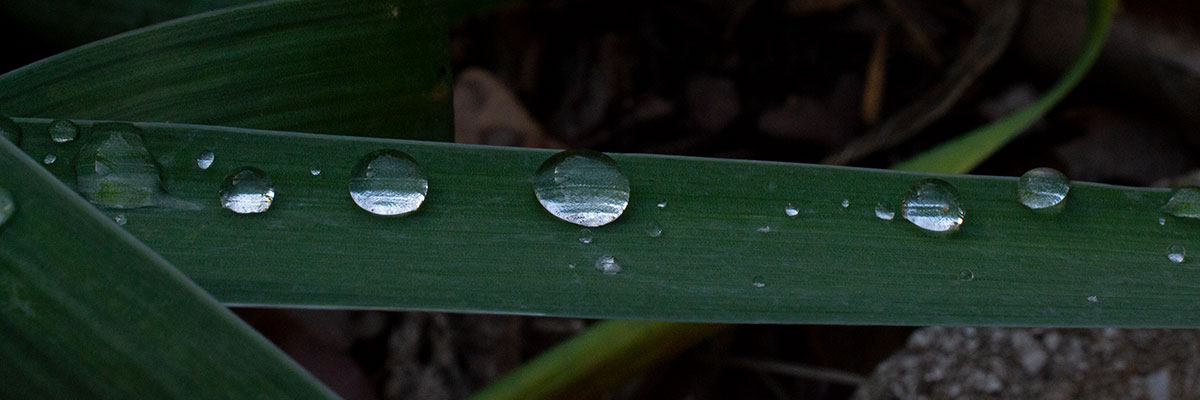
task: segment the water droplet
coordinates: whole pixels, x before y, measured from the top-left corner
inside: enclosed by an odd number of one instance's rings
[[[958,279],[960,281],[972,281],[975,277],[974,273],[972,271],[968,270],[963,270],[959,272]]]
[[[753,277],[751,285],[756,288],[762,288],[766,286],[764,278],[761,276],[757,276]]]
[[[799,211],[792,203],[788,203],[785,208],[784,211],[786,216],[793,217],[799,215]]]
[[[47,165],[53,164],[57,160],[57,156],[56,155],[52,153],[47,153],[43,159],[43,163]]]
[[[126,225],[127,221],[127,217],[126,215],[122,213],[123,214],[118,214],[113,217],[114,222],[119,225],[122,226]]]
[[[395,150],[386,149],[373,152],[363,157],[352,170],[349,188],[352,199],[362,209],[377,215],[404,215],[416,211],[422,204],[426,198],[428,190],[428,181],[423,171],[411,157],[405,153]]]
[[[222,186],[220,193],[220,199],[223,207],[236,213],[241,214],[262,213],[269,209],[275,196],[273,184],[268,175],[260,169],[252,167],[245,167],[227,176]]]
[[[569,263],[571,264],[568,264],[568,268],[571,269],[575,269],[576,267],[577,266],[573,263]]]
[[[205,150],[199,154],[196,160],[197,166],[200,170],[207,170],[213,163],[215,159],[215,153],[210,150]]]
[[[10,192],[4,189],[0,189],[0,226],[2,226],[14,215],[16,208],[16,204]]]
[[[312,168],[310,171],[311,175],[314,176],[318,176],[321,174],[321,170],[317,168]]]
[[[769,226],[764,226],[757,229],[758,232],[767,233],[771,232],[772,228]]]
[[[647,224],[646,228],[646,232],[648,236],[653,237],[660,237],[663,232],[661,227],[656,221],[652,221]]]
[[[1165,218],[1161,217],[1158,220],[1159,225],[1161,226],[1165,226],[1166,220]]]
[[[1098,303],[1098,297],[1093,295],[1094,296],[1089,296],[1087,297],[1087,301],[1093,303]]]
[[[841,203],[841,207],[846,208],[847,208],[850,206],[850,202],[848,199],[844,199]]]
[[[1200,188],[1194,187],[1183,187],[1175,190],[1167,203],[1163,206],[1161,210],[1166,213],[1179,217],[1194,218],[1200,219]]]
[[[98,205],[115,208],[133,208],[152,205],[158,195],[162,193],[160,168],[153,156],[145,146],[139,129],[129,124],[117,123],[105,123],[95,125],[93,138],[81,148],[79,155],[75,159],[75,167],[78,189],[85,198]]]
[[[959,202],[957,191],[948,183],[939,179],[926,179],[916,183],[902,203],[901,214],[906,220],[927,231],[940,233],[956,231],[964,221],[965,213]]]
[[[596,261],[595,268],[607,275],[614,275],[621,272],[622,268],[615,260],[613,256],[609,255],[603,255]]]
[[[59,119],[52,122],[48,127],[48,132],[51,139],[56,143],[65,143],[73,141],[78,137],[79,128],[76,124],[68,120]]]
[[[619,218],[627,206],[630,194],[629,180],[619,169],[614,161],[604,154],[587,150],[569,150],[556,154],[548,159],[539,167],[533,180],[535,194],[544,208],[557,218],[579,225],[590,227],[602,226]]]
[[[884,202],[879,202],[875,207],[874,211],[877,218],[884,220],[891,221],[895,217],[895,212],[890,205]]]
[[[11,118],[5,117],[0,117],[0,136],[10,141],[15,145],[19,145],[22,135],[22,131],[19,125],[16,124]]]
[[[591,230],[585,228],[580,230],[579,235],[578,239],[580,243],[589,244],[593,242],[593,235]]]
[[[1033,168],[1019,178],[1016,191],[1019,202],[1034,211],[1049,211],[1054,212],[1061,211],[1062,207],[1070,189],[1070,181],[1060,172],[1051,168]]]
[[[1181,245],[1176,244],[1168,247],[1167,252],[1167,256],[1170,261],[1174,263],[1181,263],[1185,261],[1186,253],[1186,249]]]
[[[668,202],[665,200],[658,203],[657,202],[657,207],[660,208],[664,208],[667,206]]]

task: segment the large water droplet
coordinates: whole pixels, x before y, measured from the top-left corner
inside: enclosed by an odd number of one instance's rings
[[[874,211],[877,218],[889,221],[893,220],[895,212],[890,205],[884,202],[879,202],[875,207]]]
[[[1181,263],[1185,261],[1186,255],[1186,249],[1181,245],[1176,244],[1168,247],[1167,252],[1167,256],[1170,261],[1174,263]]]
[[[799,211],[792,203],[788,203],[785,208],[784,211],[786,216],[793,217],[799,215]]]
[[[544,208],[557,218],[579,225],[590,227],[603,226],[617,219],[627,207],[630,193],[629,179],[619,170],[614,160],[603,154],[587,150],[568,150],[557,154],[546,160],[537,171],[533,181],[535,194]]]
[[[119,123],[104,123],[95,125],[93,138],[81,148],[79,155],[75,159],[75,169],[77,177],[78,189],[86,199],[101,206],[117,208],[133,208],[152,205],[156,197],[162,192],[160,167],[144,144],[140,130],[132,125]]]
[[[1034,211],[1061,211],[1061,206],[1066,198],[1070,189],[1070,181],[1060,172],[1051,168],[1034,168],[1025,173],[1019,178],[1016,191],[1019,202]]]
[[[56,155],[52,153],[47,153],[43,159],[43,163],[47,165],[53,164],[57,160],[57,156]]]
[[[220,193],[221,204],[225,208],[239,214],[263,213],[269,209],[275,196],[273,184],[267,173],[255,167],[245,167],[227,176],[223,184]]]
[[[363,157],[352,170],[349,186],[350,194],[354,202],[362,209],[377,215],[404,215],[416,211],[425,200],[428,192],[428,181],[424,173],[413,158],[405,153],[395,150],[386,149],[373,152]]]
[[[196,162],[197,166],[200,170],[207,170],[213,163],[215,159],[215,153],[210,150],[203,150],[197,158]]]
[[[622,271],[622,267],[618,264],[613,256],[609,255],[604,255],[599,258],[595,264],[596,269],[607,275],[614,275]]]
[[[56,143],[65,143],[73,141],[78,137],[79,128],[76,124],[68,120],[63,120],[59,119],[52,122],[48,127],[48,132],[51,139]]]
[[[589,244],[593,242],[593,234],[591,230],[587,229],[582,229],[579,233],[579,239],[578,237],[579,242],[585,244]]]
[[[15,145],[19,145],[22,137],[22,131],[19,125],[18,125],[11,119],[7,117],[0,117],[0,136],[10,141]]]
[[[901,213],[904,218],[919,227],[927,231],[940,233],[956,231],[964,221],[965,214],[960,204],[956,189],[948,183],[939,179],[927,179],[919,182],[914,185],[903,202],[901,208]]]
[[[1167,203],[1162,208],[1163,212],[1179,217],[1193,218],[1200,219],[1200,188],[1194,187],[1183,187],[1175,190]]]
[[[10,192],[4,189],[0,189],[0,226],[2,226],[14,215],[16,208],[16,203]]]

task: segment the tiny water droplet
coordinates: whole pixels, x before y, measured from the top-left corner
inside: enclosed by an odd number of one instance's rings
[[[362,209],[377,215],[404,215],[416,211],[426,199],[429,185],[425,175],[414,159],[405,153],[395,150],[386,149],[373,152],[363,157],[352,170],[349,186],[350,194],[354,202]]]
[[[43,163],[47,165],[53,164],[57,160],[57,156],[56,155],[52,153],[47,153],[43,159]]]
[[[1168,247],[1167,252],[1167,256],[1170,261],[1174,263],[1181,263],[1185,261],[1186,253],[1186,249],[1181,245],[1175,244]]]
[[[1161,226],[1165,226],[1166,220],[1165,218],[1161,217],[1158,220],[1158,224]]]
[[[957,191],[951,184],[939,179],[926,179],[916,183],[902,203],[901,214],[904,218],[918,227],[927,231],[939,233],[956,231],[964,221],[965,213],[959,202]]]
[[[767,233],[771,232],[772,228],[769,226],[764,226],[757,229],[758,232]]]
[[[652,221],[647,224],[646,228],[646,232],[648,236],[653,237],[660,237],[663,232],[661,227],[656,221]]]
[[[972,271],[968,270],[963,270],[959,272],[958,279],[960,281],[972,281],[975,277],[974,273]]]
[[[14,215],[16,208],[16,203],[10,192],[4,189],[0,189],[0,226],[2,226]]]
[[[602,255],[597,261],[595,265],[596,269],[607,275],[614,275],[621,272],[622,268],[615,260],[613,256],[609,255]]]
[[[1093,303],[1098,303],[1098,297],[1093,295],[1094,296],[1089,296],[1087,297],[1087,301]]]
[[[1200,188],[1194,187],[1183,187],[1175,190],[1171,197],[1161,210],[1166,213],[1179,217],[1193,218],[1200,219]]]
[[[568,268],[571,269],[575,269],[576,267],[577,266],[573,263],[569,263],[571,264],[568,264]]]
[[[205,150],[198,155],[196,160],[197,166],[200,170],[207,170],[213,163],[215,159],[215,153],[210,150]]]
[[[1041,167],[1032,169],[1023,174],[1018,180],[1016,192],[1019,202],[1032,210],[1055,212],[1061,211],[1062,207],[1070,189],[1070,182],[1067,177],[1057,170],[1050,168]]]
[[[657,207],[659,208],[663,208],[667,207],[668,202],[665,200],[658,203],[657,202]]]
[[[841,203],[841,207],[843,208],[847,208],[850,206],[850,202],[848,199],[844,199]]]
[[[15,145],[19,145],[22,137],[22,130],[19,125],[14,122],[11,118],[5,117],[0,117],[0,136],[10,141]]]
[[[227,176],[220,192],[220,199],[223,207],[238,214],[262,213],[269,209],[275,196],[273,184],[267,173],[255,167],[245,167]]]
[[[52,122],[47,128],[50,138],[56,143],[65,143],[73,141],[78,137],[79,127],[71,121],[59,119]]]
[[[884,220],[891,221],[895,217],[895,212],[890,205],[884,202],[879,202],[875,207],[874,211],[877,218]]]
[[[113,217],[114,222],[119,225],[122,226],[126,225],[127,221],[127,217],[126,215],[122,213],[123,214],[118,214]]]
[[[761,276],[754,276],[752,280],[751,285],[756,288],[762,288],[766,286],[764,278]]]
[[[627,206],[630,194],[629,180],[620,170],[613,159],[603,154],[587,150],[568,150],[556,154],[545,161],[538,169],[533,180],[535,194],[542,206],[557,218],[579,225],[589,227],[603,226],[619,218]]]
[[[585,228],[580,230],[579,235],[578,239],[580,243],[589,244],[593,242],[593,235],[591,230]]]
[[[788,203],[785,208],[784,211],[786,216],[793,217],[799,215],[799,211],[792,203]]]
[[[134,208],[152,205],[162,192],[160,167],[145,145],[139,128],[125,123],[103,123],[94,125],[92,139],[82,147],[74,160],[78,189],[84,197],[97,205],[114,208]]]
[[[318,176],[321,174],[321,170],[317,168],[312,168],[310,171],[311,175],[314,176]]]

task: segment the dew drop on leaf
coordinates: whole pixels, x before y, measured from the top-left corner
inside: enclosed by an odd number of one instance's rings
[[[799,211],[792,203],[788,203],[785,208],[784,211],[786,216],[793,217],[799,215]]]
[[[140,129],[129,124],[117,123],[105,123],[95,125],[93,138],[83,146],[74,161],[78,189],[83,196],[93,203],[104,207],[117,208],[134,208],[152,205],[162,192],[160,167],[151,153],[144,144]]]
[[[593,235],[591,230],[585,228],[580,230],[578,239],[580,243],[587,244],[592,243],[593,239]]]
[[[927,179],[918,182],[914,185],[902,203],[901,212],[903,218],[920,228],[930,232],[938,233],[955,232],[964,221],[965,213],[960,204],[957,192],[951,184],[939,179]]]
[[[222,207],[239,214],[263,213],[269,209],[275,197],[275,191],[271,180],[265,171],[253,167],[245,167],[227,176],[222,186],[220,193]]]
[[[1056,170],[1042,167],[1030,170],[1022,175],[1018,180],[1016,192],[1019,202],[1030,209],[1037,211],[1057,212],[1061,210],[1070,189],[1070,182],[1065,175]]]
[[[1161,210],[1166,213],[1178,217],[1193,218],[1200,219],[1200,188],[1194,187],[1183,187],[1175,190],[1171,197]]]
[[[890,205],[884,202],[879,202],[875,207],[874,211],[877,218],[884,220],[891,221],[895,217],[895,212]]]
[[[629,179],[619,170],[614,160],[603,154],[587,150],[568,150],[554,155],[545,161],[536,172],[533,181],[534,192],[541,205],[554,216],[565,221],[588,227],[597,227],[605,225],[619,218],[628,205],[630,193]]]
[[[52,164],[57,161],[57,157],[56,155],[52,153],[47,153],[43,159],[43,163],[47,165],[48,165]]]
[[[617,263],[614,257],[610,255],[603,255],[595,262],[595,268],[606,275],[614,275],[622,271],[621,265]]]
[[[1181,263],[1185,261],[1186,253],[1186,249],[1181,245],[1176,244],[1168,247],[1167,252],[1167,257],[1171,262],[1176,263]]]
[[[48,127],[48,133],[52,141],[56,143],[65,143],[73,141],[78,137],[79,129],[77,125],[71,121],[60,119],[52,122]]]
[[[350,196],[359,207],[373,214],[391,216],[408,214],[417,210],[425,200],[428,192],[429,183],[423,171],[412,157],[400,151],[387,149],[373,152],[363,157],[352,170],[349,185]]]
[[[205,150],[198,155],[196,160],[197,166],[200,170],[206,170],[211,167],[215,159],[215,153],[210,150]]]

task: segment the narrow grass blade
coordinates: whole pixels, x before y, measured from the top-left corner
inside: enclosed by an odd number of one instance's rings
[[[0,397],[38,399],[101,398],[165,399],[230,398],[331,398],[335,397],[268,342],[226,310],[154,252],[122,230],[8,142],[0,138],[0,186],[12,194],[16,204],[15,215],[0,227],[0,377]]]
[[[1015,178],[943,175],[769,162],[619,154],[612,155],[631,180],[631,202],[621,219],[593,230],[593,243],[580,243],[580,228],[552,217],[537,203],[529,179],[552,151],[272,132],[165,124],[142,124],[150,150],[164,167],[167,192],[194,207],[126,209],[127,228],[224,303],[257,305],[410,309],[702,322],[774,323],[1107,326],[1200,326],[1195,288],[1200,284],[1200,269],[1169,262],[1164,253],[1171,244],[1200,248],[1197,220],[1170,218],[1160,226],[1158,212],[1169,192],[1075,182],[1063,214],[1037,215],[1015,201]],[[387,148],[402,150],[419,162],[429,179],[429,197],[417,213],[393,219],[360,210],[348,196],[349,171],[364,154]],[[898,216],[890,222],[874,216],[879,201],[897,208],[913,183],[934,175],[958,187],[967,214],[962,230],[948,237],[932,237]],[[274,181],[277,195],[268,213],[239,216],[220,207],[218,193],[223,178],[244,165],[264,169]],[[49,120],[25,120],[24,150],[38,159],[51,152],[59,159],[47,168],[66,182],[75,182],[71,161],[89,135],[65,145],[52,143],[44,133]],[[605,275],[591,267],[607,253],[625,267],[619,275]],[[196,167],[196,156],[206,150],[215,152],[215,161],[207,171]],[[657,238],[647,233],[652,225],[663,230]],[[784,213],[789,203],[798,211],[793,218]]]
[[[1083,78],[1100,55],[1117,7],[1117,0],[1090,0],[1088,4],[1088,24],[1082,49],[1074,64],[1048,92],[1032,104],[1012,115],[984,126],[929,150],[908,161],[898,164],[894,168],[908,171],[931,172],[937,171],[959,173],[967,173],[989,157],[1035,122],[1068,94]]]
[[[134,31],[72,50],[0,76],[0,113],[10,115],[182,122],[284,130],[313,130],[336,134],[442,140],[450,137],[448,33],[444,3],[412,0],[281,0],[206,13]]]

